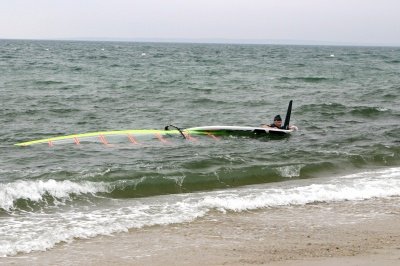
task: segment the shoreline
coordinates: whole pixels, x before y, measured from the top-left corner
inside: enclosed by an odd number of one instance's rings
[[[376,199],[354,202],[319,203],[300,206],[291,206],[236,213],[223,213],[215,211],[206,216],[190,223],[174,224],[133,229],[125,233],[119,233],[112,236],[99,236],[89,239],[77,239],[70,243],[58,244],[51,250],[0,258],[0,264],[24,265],[28,263],[36,265],[157,265],[304,265],[400,265],[400,197],[393,197],[386,199]]]

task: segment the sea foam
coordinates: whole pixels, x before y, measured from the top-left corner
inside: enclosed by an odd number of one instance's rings
[[[100,235],[108,235],[119,232],[125,232],[130,229],[159,225],[188,222],[207,215],[210,211],[231,212],[238,212],[263,208],[279,208],[283,206],[293,206],[314,203],[349,201],[356,201],[374,198],[400,196],[400,168],[385,168],[387,169],[369,171],[343,176],[319,179],[295,180],[291,181],[250,186],[233,189],[172,195],[167,195],[135,199],[110,199],[97,205],[93,202],[94,206],[85,208],[74,206],[68,211],[58,213],[32,212],[19,217],[12,215],[0,221],[0,256],[8,256],[22,252],[26,253],[37,250],[46,250],[61,242],[69,242],[76,238],[88,238]],[[4,187],[0,190],[3,195],[7,195],[7,202],[14,198],[25,196],[37,200],[46,192],[59,197],[67,197],[71,193],[95,193],[101,191],[108,191],[108,187],[101,184],[86,183],[60,182],[51,180],[44,182],[34,181],[30,182],[24,181],[13,183],[7,187],[8,191],[18,191],[13,197],[11,192],[5,192]],[[23,188],[20,192],[19,187]]]
[[[110,190],[110,186],[104,183],[88,182],[80,182],[78,183],[67,180],[62,181],[58,181],[50,179],[44,181],[40,180],[32,181],[21,180],[10,183],[0,184],[0,208],[7,210],[11,210],[15,208],[15,202],[20,199],[33,201],[34,202],[41,202],[46,194],[56,199],[61,200],[69,199],[71,194],[94,194],[98,192],[106,192]]]
[[[226,193],[222,191],[218,194],[211,194],[207,195],[198,203],[204,207],[213,208],[223,211],[242,211],[261,208],[275,207],[291,205],[301,205],[318,202],[352,201],[383,197],[400,196],[400,168],[392,168],[388,169],[364,172],[316,181],[315,183],[302,185],[296,182],[281,187],[270,187],[260,188],[260,186],[252,187],[248,187],[249,191],[245,192],[238,190],[234,193]],[[314,180],[305,180],[304,183],[309,183]]]

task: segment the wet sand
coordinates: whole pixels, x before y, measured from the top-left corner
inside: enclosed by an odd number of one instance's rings
[[[217,211],[190,223],[148,227],[110,236],[102,236],[89,239],[78,239],[70,243],[60,244],[48,251],[25,254],[0,259],[0,264],[23,265],[29,264],[38,265],[258,265],[262,264],[277,265],[400,265],[400,198],[394,198],[355,202],[325,203],[267,209],[237,213],[222,213]]]

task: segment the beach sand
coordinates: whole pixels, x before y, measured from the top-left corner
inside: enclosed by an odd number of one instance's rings
[[[52,250],[19,255],[0,259],[0,263],[15,265],[182,265],[351,265],[400,265],[400,197],[385,199],[376,199],[354,202],[319,203],[302,206],[291,206],[236,213],[232,212],[226,213],[215,211],[202,218],[189,223],[147,227],[109,236],[101,236],[88,239],[77,239],[70,243],[57,244]]]

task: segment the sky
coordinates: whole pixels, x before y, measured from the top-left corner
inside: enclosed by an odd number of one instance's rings
[[[400,0],[394,0],[0,0],[0,39],[64,39],[135,40],[215,42],[272,43],[295,43],[304,44],[308,43],[366,45],[391,45],[400,46]]]

